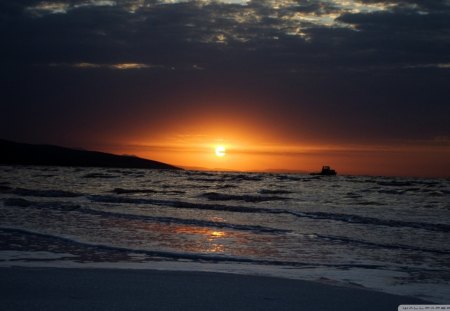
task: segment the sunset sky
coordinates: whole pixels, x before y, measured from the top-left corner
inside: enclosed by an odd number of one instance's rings
[[[51,144],[123,154],[131,154],[189,168],[264,171],[270,170],[317,171],[324,165],[330,165],[340,173],[349,174],[450,177],[450,0],[316,0],[208,1],[204,0],[46,1],[11,0],[0,2],[1,65],[0,138],[22,142]],[[225,156],[216,156],[215,149],[219,145],[226,149]]]

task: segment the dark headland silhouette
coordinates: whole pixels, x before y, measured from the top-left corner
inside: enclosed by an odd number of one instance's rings
[[[32,165],[55,166],[97,167],[120,168],[134,168],[157,169],[166,169],[179,170],[180,168],[164,163],[132,156],[124,155],[117,155],[101,152],[80,150],[51,145],[39,145],[20,143],[0,139],[0,165]]]

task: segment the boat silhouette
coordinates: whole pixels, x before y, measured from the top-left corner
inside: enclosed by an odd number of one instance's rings
[[[332,176],[337,175],[337,172],[333,169],[330,168],[330,166],[323,166],[321,172],[316,172],[309,174],[311,175],[315,175]]]

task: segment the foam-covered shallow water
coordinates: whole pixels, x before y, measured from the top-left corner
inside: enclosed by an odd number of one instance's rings
[[[0,172],[0,265],[107,267],[148,268],[217,271],[271,275],[348,284],[445,303],[450,302],[450,179],[437,179],[271,174],[88,168],[30,167],[2,166]]]

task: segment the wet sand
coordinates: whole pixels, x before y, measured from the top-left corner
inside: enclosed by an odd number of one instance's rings
[[[399,304],[427,303],[414,298],[398,296],[361,289],[333,286],[314,282],[266,277],[214,273],[142,270],[97,269],[18,268],[0,268],[0,305],[2,311],[73,310],[119,310],[123,311],[130,310],[221,310],[299,310],[341,311],[397,310]]]

